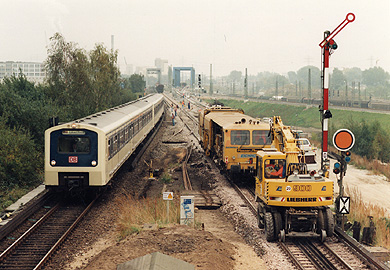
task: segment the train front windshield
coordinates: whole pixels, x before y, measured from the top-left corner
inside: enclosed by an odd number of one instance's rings
[[[90,153],[90,139],[89,137],[69,136],[59,136],[58,141],[58,152],[63,154],[70,153],[86,154]]]
[[[231,133],[231,144],[234,145],[249,145],[250,143],[250,134],[249,130],[232,130]]]
[[[253,130],[252,133],[252,139],[253,145],[271,145],[272,143],[272,141],[269,135],[269,130]]]

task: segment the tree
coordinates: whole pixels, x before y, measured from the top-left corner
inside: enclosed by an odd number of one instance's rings
[[[37,185],[42,181],[41,176],[43,165],[43,155],[36,148],[34,142],[31,138],[28,132],[21,128],[10,128],[6,123],[7,119],[4,115],[0,117],[0,189],[3,195],[7,193],[5,192],[15,187],[29,187]]]
[[[242,76],[242,72],[240,71],[232,70],[234,71],[231,71],[228,77],[230,81],[235,82],[237,82],[241,80]]]
[[[375,96],[380,97],[387,99],[389,96],[389,92],[390,86],[388,81],[390,77],[388,72],[384,71],[381,67],[374,67],[369,69],[362,72],[362,83],[366,85],[369,92],[374,94]]]
[[[390,77],[388,72],[384,71],[383,68],[379,67],[373,67],[362,72],[362,82],[369,87],[372,86],[384,86],[388,84],[387,80],[388,81]]]
[[[311,71],[311,81],[312,89],[321,89],[321,74],[320,69],[314,66],[310,65],[303,67],[297,71],[298,80],[302,82],[303,85],[308,85],[308,69],[312,70]]]
[[[330,90],[341,91],[339,90],[345,89],[345,84],[347,80],[342,71],[336,68],[335,67],[331,76],[331,80],[330,84],[331,86]]]
[[[288,75],[289,82],[294,84],[298,81],[298,77],[296,72],[292,71],[290,71],[286,74]]]
[[[346,78],[348,82],[361,82],[362,80],[362,71],[361,69],[357,67],[352,67],[354,68],[347,68],[343,70],[343,73]]]
[[[7,125],[11,128],[22,128],[29,131],[30,134],[38,145],[43,148],[43,134],[45,129],[48,128],[48,119],[57,108],[45,95],[45,87],[41,85],[35,86],[33,82],[28,81],[24,74],[20,74],[16,76],[14,75],[9,78],[5,77],[0,85],[0,115],[7,115]]]
[[[51,42],[51,46],[48,50],[48,57],[45,62],[45,66],[47,74],[47,81],[49,85],[47,94],[61,106],[68,106],[71,110],[74,118],[88,114],[91,110],[91,97],[90,93],[91,85],[90,67],[87,54],[84,50],[77,48],[77,44],[70,42],[66,42],[63,36],[56,32],[53,37],[50,38]]]
[[[96,44],[94,49],[89,53],[90,61],[91,93],[92,93],[91,97],[95,111],[100,111],[110,107],[112,105],[118,105],[118,100],[115,98],[118,97],[120,91],[119,80],[120,73],[119,69],[117,65],[117,51],[108,52],[106,48],[101,44]]]
[[[144,76],[140,74],[132,74],[128,79],[128,83],[132,92],[135,93],[143,92],[146,86],[146,81],[144,80]]]
[[[49,85],[47,93],[50,98],[64,108],[66,106],[71,113],[70,117],[74,119],[126,102],[123,98],[130,95],[123,95],[120,90],[119,79],[120,73],[117,64],[117,51],[108,52],[106,48],[101,44],[96,44],[94,49],[88,53],[84,50],[77,47],[77,43],[67,42],[61,34],[57,33],[51,38],[51,46],[48,51],[48,57],[45,63],[47,74],[47,81]]]

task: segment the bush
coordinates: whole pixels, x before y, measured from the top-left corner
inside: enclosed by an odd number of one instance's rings
[[[18,187],[28,187],[35,186],[40,183],[42,179],[43,157],[42,153],[37,150],[34,142],[29,133],[20,128],[9,128],[6,124],[6,119],[4,116],[0,118],[0,187],[2,191],[9,190]]]

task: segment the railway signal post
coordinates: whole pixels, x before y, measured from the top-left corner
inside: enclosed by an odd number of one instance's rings
[[[336,212],[337,220],[341,220],[341,227],[344,231],[344,218],[345,214],[349,214],[349,197],[344,197],[343,177],[345,176],[347,168],[347,164],[351,161],[351,154],[350,150],[353,146],[355,142],[355,138],[353,133],[347,129],[340,129],[335,132],[333,136],[333,144],[336,149],[339,150],[339,154],[333,153],[331,154],[339,161],[335,163],[333,171],[335,173],[338,181],[339,189],[339,195],[336,200]],[[337,175],[340,174],[338,179]]]
[[[332,32],[328,31],[324,31],[324,39],[319,45],[322,49],[322,75],[323,103],[322,107],[320,106],[321,117],[322,127],[322,144],[321,167],[325,176],[329,176],[328,142],[328,119],[332,117],[332,115],[328,107],[329,91],[329,57],[338,46],[333,39],[347,24],[355,20],[355,15],[352,13],[348,13],[344,21],[335,29]]]

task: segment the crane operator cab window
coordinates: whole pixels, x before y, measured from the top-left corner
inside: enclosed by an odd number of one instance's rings
[[[240,145],[238,146],[245,145],[249,145],[250,143],[250,134],[249,130],[232,130],[231,133],[231,145]]]
[[[269,160],[265,160],[265,177],[268,178],[284,178],[286,173],[286,163],[285,159],[267,159]]]

